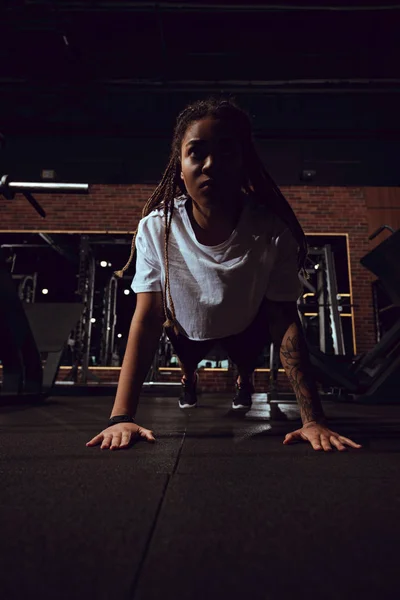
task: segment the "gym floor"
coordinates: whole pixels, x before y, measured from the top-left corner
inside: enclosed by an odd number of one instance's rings
[[[78,600],[221,599],[282,600],[296,597],[327,600],[392,599],[399,595],[400,489],[399,464],[400,441],[400,405],[366,405],[323,403],[333,429],[363,445],[361,450],[317,452],[307,443],[283,446],[284,434],[301,426],[296,404],[281,404],[289,420],[270,424],[263,394],[255,395],[254,407],[245,417],[231,414],[229,395],[200,395],[198,408],[186,413],[179,410],[176,398],[144,397],[136,421],[153,430],[158,441],[152,445],[142,441],[127,450],[113,451],[85,447],[86,442],[106,426],[114,397],[51,397],[43,406],[9,406],[0,408],[1,509],[0,514],[0,591],[2,600],[20,600],[28,596],[48,600]]]

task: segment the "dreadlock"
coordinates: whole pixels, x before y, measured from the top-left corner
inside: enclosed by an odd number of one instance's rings
[[[166,319],[163,327],[173,327],[177,333],[175,309],[170,290],[168,242],[171,222],[174,210],[174,201],[178,188],[181,193],[187,192],[180,176],[181,168],[181,145],[188,126],[195,122],[207,117],[212,117],[229,121],[241,144],[243,153],[244,173],[243,189],[247,194],[255,196],[258,202],[265,204],[287,224],[298,244],[298,269],[306,278],[305,263],[307,255],[307,244],[304,232],[292,209],[280,190],[265,169],[257,153],[254,143],[249,115],[231,99],[224,99],[211,98],[198,101],[186,107],[178,116],[175,126],[169,162],[161,181],[154,191],[142,210],[142,219],[157,208],[164,208],[165,232],[165,285],[163,297],[164,314]],[[114,272],[116,276],[121,277],[131,264],[135,250],[136,229],[133,234],[130,258],[122,270]],[[170,307],[168,311],[167,295]]]

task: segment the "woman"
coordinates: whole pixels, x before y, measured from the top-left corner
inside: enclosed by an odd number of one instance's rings
[[[297,439],[309,440],[315,450],[346,450],[346,445],[361,448],[358,444],[330,430],[327,426],[315,383],[311,378],[307,349],[298,316],[296,301],[301,292],[298,275],[304,268],[307,246],[303,231],[288,203],[263,167],[253,143],[250,121],[246,113],[231,101],[210,99],[192,104],[179,115],[175,129],[170,160],[161,182],[143,209],[142,218],[133,239],[131,257],[119,276],[129,267],[136,245],[137,257],[136,274],[132,284],[137,300],[115,401],[108,427],[90,441],[87,446],[101,444],[101,448],[126,448],[137,435],[154,442],[154,433],[134,423],[141,388],[158,344],[163,325],[178,357],[183,374],[180,408],[196,406],[197,365],[217,341],[225,349],[239,371],[233,409],[250,408],[252,388],[250,378],[261,350],[270,339],[280,346],[280,357],[299,404],[303,427],[285,437],[284,444]]]

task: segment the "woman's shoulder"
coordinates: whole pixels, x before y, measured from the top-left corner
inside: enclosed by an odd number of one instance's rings
[[[164,216],[165,207],[165,203],[163,200],[162,202],[152,209],[150,213],[145,217],[143,218],[151,217],[155,217]],[[183,194],[174,198],[174,206],[175,208],[180,207],[186,203],[188,196]]]
[[[246,194],[246,204],[248,205],[248,209],[253,219],[271,223],[275,222],[275,215],[266,201],[259,197],[254,194]]]
[[[288,227],[287,223],[281,218],[273,208],[269,205],[267,200],[259,197],[254,194],[248,196],[249,209],[253,220],[258,226],[263,228],[269,237],[276,237],[285,231]]]
[[[162,202],[152,209],[151,212],[140,220],[141,231],[154,232],[160,232],[165,230],[165,204],[166,203]],[[174,198],[174,208],[179,210],[183,207],[187,199],[187,196],[182,195]]]

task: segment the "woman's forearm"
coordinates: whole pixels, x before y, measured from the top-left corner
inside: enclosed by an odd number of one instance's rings
[[[152,321],[142,321],[136,320],[134,315],[131,324],[128,341],[121,369],[115,401],[110,417],[118,415],[127,414],[135,417],[141,390],[146,376],[151,366],[152,361],[157,350],[162,330],[162,324]]]
[[[280,356],[282,365],[284,369],[295,394],[300,409],[300,413],[303,425],[311,421],[322,422],[326,420],[318,392],[316,383],[312,375],[311,365],[303,333],[297,322],[293,322],[288,328],[281,343],[280,350]]]
[[[326,418],[324,414],[316,383],[313,377],[309,353],[297,310],[296,302],[281,302],[266,300],[268,309],[269,327],[271,338],[276,347],[280,349],[280,357],[282,365],[295,394],[298,403],[303,424],[313,421],[323,422]]]

